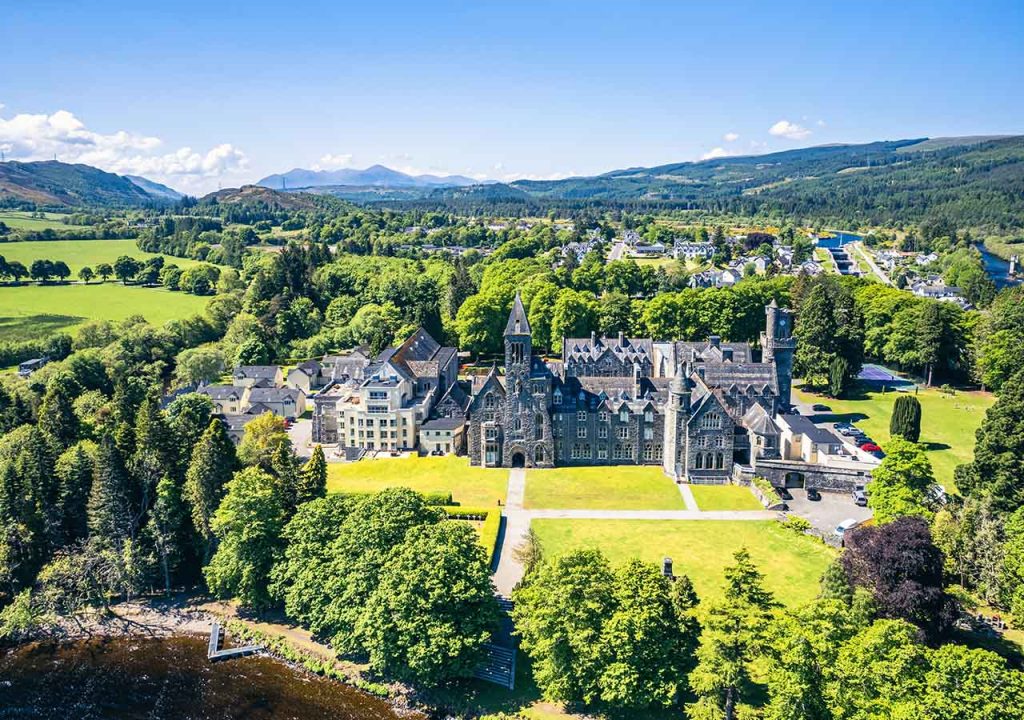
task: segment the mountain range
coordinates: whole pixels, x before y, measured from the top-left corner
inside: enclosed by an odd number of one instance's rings
[[[440,176],[427,174],[417,175],[406,174],[378,164],[365,169],[311,170],[297,168],[285,173],[271,175],[263,178],[255,184],[277,190],[295,190],[336,186],[351,187],[422,188],[459,187],[480,184],[481,181],[458,175]]]
[[[0,201],[28,202],[43,206],[85,206],[130,207],[173,202],[182,197],[180,193],[166,186],[138,176],[122,176],[82,164],[69,164],[56,161],[28,162],[11,161],[0,163]]]

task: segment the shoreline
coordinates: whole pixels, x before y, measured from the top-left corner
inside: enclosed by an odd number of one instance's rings
[[[329,647],[313,639],[311,634],[297,626],[252,619],[239,615],[237,607],[230,603],[180,594],[172,599],[147,599],[127,601],[111,605],[107,612],[96,609],[71,617],[62,616],[41,625],[30,635],[5,647],[12,648],[47,642],[68,643],[98,639],[113,640],[134,638],[157,639],[178,636],[209,637],[212,622],[218,620],[225,626],[228,641],[235,646],[246,640],[265,646],[259,653],[302,673],[322,678],[386,702],[399,714],[411,717],[427,717],[434,709],[415,702],[416,693],[412,688],[396,683],[375,683],[364,679],[360,666],[338,659]]]

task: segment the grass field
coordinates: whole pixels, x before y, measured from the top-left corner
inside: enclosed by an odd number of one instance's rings
[[[765,578],[766,587],[788,606],[795,606],[813,599],[818,594],[818,579],[835,555],[834,551],[812,537],[796,535],[782,528],[774,521],[577,520],[536,519],[531,525],[538,535],[546,556],[554,557],[577,548],[599,548],[615,565],[634,557],[660,564],[663,557],[672,557],[675,573],[689,576],[701,598],[716,598],[721,596],[724,568],[733,563],[733,552],[745,546]]]
[[[411,456],[403,458],[369,459],[351,463],[328,463],[328,490],[332,492],[374,492],[390,487],[404,486],[418,492],[451,492],[454,501],[464,506],[485,507],[496,507],[498,499],[504,501],[507,488],[508,470],[471,467],[467,458],[458,456],[428,457]]]
[[[171,319],[186,317],[203,311],[210,298],[153,288],[127,287],[111,282],[106,284],[80,285],[29,285],[17,287],[0,287],[0,340],[20,340],[44,337],[61,330],[68,331],[85,322],[92,320],[119,320],[138,313],[152,323],[161,324]]]
[[[690,488],[696,500],[700,510],[705,511],[760,510],[764,509],[748,487],[733,485],[691,485]]]
[[[126,255],[143,261],[157,255],[142,251],[137,248],[135,240],[125,240],[84,240],[13,242],[0,244],[0,255],[8,261],[20,261],[28,268],[35,259],[63,260],[67,264],[76,277],[79,269],[84,266],[93,267],[104,262],[112,264],[119,256]],[[164,255],[166,264],[175,264],[183,268],[198,263],[194,260]]]
[[[30,212],[24,211],[0,211],[0,221],[12,229],[32,230],[57,229],[67,229],[71,227],[62,222],[65,216],[55,213],[44,213],[45,218],[32,218]]]
[[[949,490],[954,491],[953,474],[956,465],[970,461],[973,457],[975,432],[984,418],[986,409],[994,403],[995,397],[991,393],[958,391],[951,397],[943,394],[936,389],[920,389],[917,395],[922,407],[921,442],[925,445],[937,480]],[[798,400],[810,403],[824,403],[833,409],[831,413],[817,415],[818,420],[844,420],[853,422],[884,448],[889,438],[889,422],[895,400],[900,394],[896,392],[863,391],[854,399],[836,400],[796,390]]]
[[[527,471],[525,508],[577,509],[685,509],[681,494],[673,482],[663,474],[659,467],[647,466],[619,466],[609,467],[592,466],[588,467],[567,467]]]

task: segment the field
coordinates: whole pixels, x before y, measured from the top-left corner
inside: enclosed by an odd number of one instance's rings
[[[17,229],[35,231],[47,229],[68,229],[73,226],[66,225],[63,221],[65,216],[55,213],[44,213],[45,218],[32,218],[30,212],[24,211],[0,211],[0,221],[12,229]]]
[[[764,509],[748,487],[735,485],[691,485],[690,488],[701,511],[727,511],[760,510]]]
[[[956,465],[972,460],[976,430],[984,418],[986,409],[994,403],[995,398],[991,393],[958,391],[951,397],[933,389],[919,389],[917,397],[922,407],[922,424],[920,441],[925,444],[937,481],[954,491],[953,474]],[[854,399],[835,400],[797,390],[796,395],[800,401],[811,403],[821,402],[832,408],[831,414],[817,415],[818,420],[852,421],[883,447],[889,438],[889,422],[897,392],[863,391]]]
[[[125,240],[84,240],[13,242],[0,244],[0,255],[8,261],[20,261],[28,268],[35,259],[61,260],[67,263],[75,277],[82,266],[89,266],[95,269],[96,265],[104,262],[112,264],[119,256],[126,255],[143,261],[157,255],[142,251],[138,249],[134,240]],[[166,264],[173,264],[184,267],[196,264],[195,260],[164,256]]]
[[[525,508],[579,509],[664,510],[686,509],[681,495],[675,484],[663,474],[659,467],[645,466],[621,466],[609,467],[592,466],[588,467],[566,467],[527,471]]]
[[[390,487],[404,486],[419,492],[451,492],[455,502],[465,506],[482,507],[496,507],[498,499],[505,500],[508,475],[508,470],[482,468],[470,466],[467,458],[458,456],[428,457],[411,456],[403,458],[369,459],[351,463],[328,463],[328,490],[332,492],[374,492]]]
[[[772,521],[577,520],[536,519],[532,523],[547,557],[554,557],[577,548],[598,548],[616,565],[636,556],[645,561],[660,564],[663,557],[672,557],[675,573],[689,576],[701,598],[716,598],[721,596],[724,568],[733,563],[733,552],[745,546],[765,578],[766,587],[790,608],[811,600],[818,594],[818,579],[834,556],[834,551],[813,538],[793,534]]]
[[[68,331],[85,322],[92,320],[119,320],[138,313],[158,326],[171,319],[185,317],[202,312],[210,298],[159,289],[124,286],[111,282],[106,284],[80,285],[29,285],[18,287],[0,287],[0,341],[40,338],[59,331]]]

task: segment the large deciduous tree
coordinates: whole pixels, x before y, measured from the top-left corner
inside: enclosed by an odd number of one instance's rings
[[[872,482],[867,486],[868,502],[878,523],[890,522],[899,517],[913,515],[930,518],[931,513],[926,504],[928,488],[935,483],[931,464],[921,446],[898,435],[887,444],[886,455],[880,466],[872,472]]]

